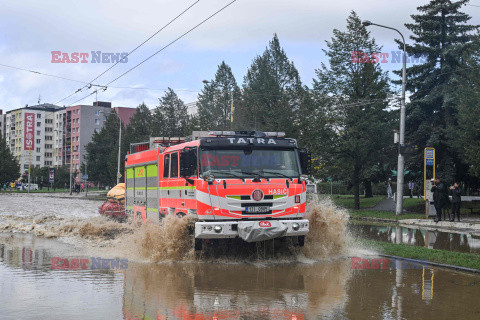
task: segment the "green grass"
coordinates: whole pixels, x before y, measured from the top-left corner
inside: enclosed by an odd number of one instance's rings
[[[410,213],[406,213],[398,216],[394,212],[386,211],[362,210],[349,210],[349,213],[351,217],[356,218],[361,218],[365,217],[381,219],[399,220],[408,219],[423,219],[425,218],[425,214]]]
[[[354,196],[352,195],[332,195],[331,198],[335,204],[335,205],[346,208],[351,209],[355,208],[354,207]],[[361,196],[360,199],[360,209],[371,208],[373,207],[385,198],[385,196],[375,196],[371,198],[365,198]]]
[[[404,244],[395,244],[372,240],[360,240],[369,247],[373,248],[384,254],[414,259],[424,260],[432,262],[452,265],[476,269],[480,270],[480,255],[474,254],[425,248],[425,247],[412,246]]]
[[[424,213],[425,211],[425,201],[421,198],[406,198],[403,203],[404,209],[411,212],[420,213]]]

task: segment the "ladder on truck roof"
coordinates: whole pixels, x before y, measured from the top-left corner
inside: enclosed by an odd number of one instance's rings
[[[151,137],[149,141],[136,143],[130,143],[130,154],[136,153],[161,147],[167,147],[178,144],[186,142],[188,140],[184,137]]]

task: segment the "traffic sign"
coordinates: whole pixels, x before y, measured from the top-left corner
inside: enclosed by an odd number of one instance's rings
[[[432,158],[433,159],[428,159],[427,157],[426,161],[426,165],[429,166],[433,166],[434,164],[434,159]]]
[[[84,180],[87,180],[88,178],[88,174],[85,174],[83,177]]]
[[[121,172],[120,174],[119,172],[117,175],[118,178],[121,178],[122,176]]]
[[[428,159],[432,159],[433,161],[434,157],[434,149],[426,149],[425,158]]]

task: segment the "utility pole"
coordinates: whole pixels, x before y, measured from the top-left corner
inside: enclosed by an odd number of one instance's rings
[[[117,114],[119,121],[119,129],[118,148],[118,154],[117,173],[117,185],[119,184],[120,176],[120,170],[121,152],[121,138],[122,126],[122,122],[120,116]]]
[[[400,113],[399,150],[398,154],[397,175],[397,182],[396,205],[396,215],[401,215],[403,211],[403,202],[404,180],[405,159],[402,153],[402,149],[405,144],[405,101],[406,79],[406,46],[405,39],[402,33],[398,30],[394,28],[382,25],[377,24],[367,20],[366,20],[361,23],[365,26],[375,25],[376,26],[388,29],[393,30],[399,33],[402,39],[403,43],[403,58],[402,81],[402,93]]]

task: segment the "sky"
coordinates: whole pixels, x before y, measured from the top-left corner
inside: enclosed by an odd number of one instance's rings
[[[294,62],[305,85],[311,86],[317,67],[327,62],[321,49],[326,49],[325,41],[331,39],[334,29],[345,30],[347,16],[353,9],[363,19],[398,28],[407,38],[409,33],[404,24],[412,21],[409,15],[417,13],[416,7],[428,1],[346,0],[329,1],[299,0],[294,1],[278,0],[237,0],[233,4],[175,43],[111,84],[106,91],[98,91],[98,101],[111,101],[113,106],[135,107],[144,102],[151,108],[155,107],[167,87],[173,88],[185,103],[193,102],[203,87],[202,80],[212,80],[219,64],[224,61],[231,67],[239,85],[243,84],[243,78],[256,55],[262,54],[275,32],[290,59]],[[80,93],[72,94],[106,70],[113,63],[92,63],[92,51],[106,53],[124,53],[132,50],[197,0],[166,1],[138,0],[134,1],[92,0],[73,1],[63,0],[3,0],[0,5],[0,64],[41,72],[78,81],[70,81],[0,66],[0,109],[6,111],[41,102],[61,105],[90,104],[95,100],[95,94],[79,101],[94,90],[85,88]],[[106,84],[151,55],[229,3],[232,0],[201,0],[188,11],[129,56],[127,63],[120,63],[92,83],[101,85]],[[370,26],[371,34],[383,48],[382,52],[399,51],[393,40],[397,37],[394,31]],[[71,59],[73,52],[88,53],[87,63],[52,63],[52,51],[66,52]],[[472,16],[471,24],[480,24],[480,0],[473,0],[462,10]],[[386,71],[399,70],[402,64],[390,61],[381,65]]]

